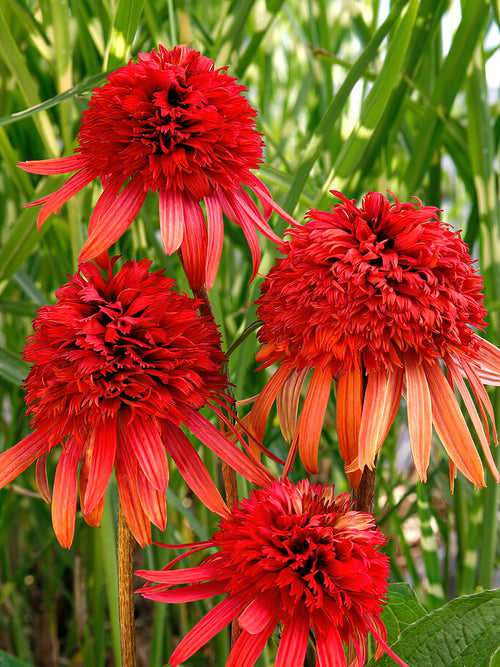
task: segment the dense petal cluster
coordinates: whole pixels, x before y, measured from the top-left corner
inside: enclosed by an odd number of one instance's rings
[[[255,491],[231,510],[230,515],[222,519],[211,541],[194,546],[191,551],[211,546],[219,549],[195,568],[171,569],[178,559],[161,571],[141,571],[136,573],[157,585],[144,587],[140,592],[147,598],[170,603],[197,600],[219,594],[228,594],[182,639],[168,663],[175,666],[185,661],[227,624],[236,619],[241,631],[227,662],[227,667],[252,667],[278,623],[282,623],[282,633],[275,663],[277,667],[299,667],[303,665],[310,631],[315,635],[318,667],[347,664],[344,645],[352,642],[356,655],[351,665],[365,665],[365,636],[371,631],[377,640],[377,656],[387,649],[385,628],[379,617],[388,587],[389,559],[379,551],[386,541],[374,523],[373,516],[352,510],[349,493],[335,497],[331,486],[311,485],[306,479],[295,485],[287,479],[273,482],[271,488]]]
[[[493,423],[493,409],[481,381],[500,383],[500,351],[477,335],[476,330],[485,327],[482,282],[461,236],[440,220],[438,209],[416,202],[391,204],[383,194],[369,192],[360,207],[336,192],[341,201],[329,213],[311,209],[304,226],[290,229],[290,239],[280,247],[285,256],[277,261],[263,284],[257,312],[263,324],[258,336],[263,346],[256,358],[266,366],[279,361],[280,367],[253,408],[250,419],[256,432],[261,435],[271,404],[279,391],[294,395],[286,411],[287,434],[293,439],[292,454],[298,446],[307,469],[315,471],[318,441],[333,377],[337,384],[337,422],[341,451],[356,483],[365,464],[370,467],[396,415],[401,393],[407,398],[409,428],[414,460],[421,479],[426,479],[433,424],[454,465],[477,485],[484,485],[482,465],[452,389],[455,385],[463,398],[493,473],[498,476],[489,449],[486,413]],[[310,368],[314,370],[297,428],[294,421],[300,387]],[[483,419],[482,421],[463,378],[468,380]],[[441,361],[448,370],[448,381],[443,374]]]
[[[127,262],[114,276],[112,261],[104,274],[92,263],[81,264],[79,272],[56,293],[58,303],[41,308],[33,324],[34,331],[25,348],[24,358],[34,363],[26,381],[26,398],[33,432],[16,445],[0,455],[0,486],[5,485],[37,459],[37,483],[42,496],[50,502],[50,493],[45,464],[46,454],[59,443],[63,446],[54,481],[52,508],[54,528],[61,545],[70,546],[73,537],[78,477],[82,514],[91,525],[98,525],[101,518],[107,484],[114,468],[121,502],[128,522],[137,540],[143,544],[151,541],[150,521],[163,529],[166,522],[165,494],[169,476],[167,451],[192,488],[213,511],[224,514],[227,509],[199,456],[179,427],[183,424],[242,473],[259,483],[265,483],[269,476],[260,465],[250,460],[196,411],[225,391],[227,383],[222,367],[225,357],[220,346],[220,336],[212,317],[198,314],[196,300],[172,290],[173,282],[161,272],[149,272],[151,261],[138,262]]]
[[[24,162],[19,165],[30,173],[49,174],[76,172],[58,191],[35,202],[43,205],[38,218],[39,226],[67,200],[97,177],[101,179],[104,190],[91,216],[88,237],[81,254],[81,262],[97,257],[118,239],[138,214],[148,192],[159,192],[159,216],[161,233],[166,254],[180,249],[191,287],[212,286],[219,261],[223,238],[223,214],[242,227],[251,248],[255,272],[260,258],[256,229],[272,240],[280,242],[267,223],[272,208],[291,220],[275,203],[262,183],[250,170],[257,169],[262,159],[262,139],[255,127],[256,112],[242,94],[246,88],[226,73],[226,68],[215,70],[213,61],[186,46],[177,46],[170,52],[160,45],[157,51],[139,54],[138,62],[133,62],[109,75],[107,84],[94,90],[88,108],[84,113],[74,157]],[[243,187],[253,190],[263,206],[263,215]],[[206,222],[200,204],[202,200],[205,206]]]

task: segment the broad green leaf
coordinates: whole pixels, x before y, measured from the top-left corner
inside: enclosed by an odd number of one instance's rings
[[[391,647],[398,656],[412,667],[428,667],[433,664],[449,667],[478,667],[496,664],[500,643],[500,590],[492,590],[458,598],[409,625],[404,629],[399,638]],[[395,664],[389,656],[385,655],[376,663],[377,667],[391,667]]]
[[[409,584],[403,583],[394,583],[389,586],[388,597],[388,603],[384,607],[382,615],[382,619],[387,630],[389,646],[395,642],[399,636],[407,626],[425,616],[426,611],[418,601],[413,590]]]
[[[29,664],[1,650],[0,651],[0,667],[31,667]]]

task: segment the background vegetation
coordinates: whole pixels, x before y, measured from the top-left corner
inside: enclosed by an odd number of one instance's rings
[[[64,177],[34,177],[16,168],[17,161],[69,155],[74,148],[81,115],[93,87],[105,81],[105,72],[162,43],[167,48],[187,42],[241,79],[258,114],[258,128],[265,134],[266,160],[260,173],[276,200],[300,221],[310,206],[324,208],[332,204],[331,188],[357,199],[369,190],[390,191],[403,200],[412,196],[444,209],[444,219],[462,231],[482,267],[490,322],[486,336],[498,345],[500,292],[498,181],[499,113],[499,0],[237,0],[229,1],[180,0],[1,0],[0,17],[0,451],[12,445],[29,432],[20,382],[28,372],[20,354],[38,306],[54,301],[54,292],[74,270],[99,185],[87,189],[46,222],[40,235],[36,229],[37,209],[23,208],[26,203],[54,190]],[[60,548],[51,528],[50,509],[37,494],[33,468],[0,493],[0,665],[119,665],[115,539],[116,494],[110,493],[101,529],[91,529],[79,518],[72,551]],[[385,534],[393,536],[389,544],[394,582],[411,582],[421,605],[428,611],[461,594],[498,586],[498,489],[490,482],[487,489],[477,493],[459,476],[454,496],[450,496],[447,462],[435,446],[427,486],[417,484],[401,419],[393,428],[381,456],[375,513]],[[237,227],[228,224],[221,267],[210,298],[227,348],[254,319],[260,279],[249,285],[250,254]],[[165,662],[173,645],[205,610],[204,603],[168,607],[137,600],[137,624],[140,664],[155,667]],[[166,533],[155,537],[162,542],[184,543],[211,535],[216,519],[190,496],[178,475],[172,474],[168,495],[169,521]],[[157,197],[151,197],[134,223],[113,250],[127,258],[149,257],[187,289],[177,257],[165,258],[158,235]],[[256,394],[266,381],[265,372],[254,374],[257,342],[252,334],[231,357],[230,371],[238,400]],[[324,429],[320,480],[336,483],[337,491],[347,490],[333,428]],[[222,634],[192,665],[223,665],[228,640]],[[173,552],[153,547],[137,551],[137,566],[160,568],[171,558]],[[274,262],[275,247],[261,238],[263,276]],[[270,427],[266,444],[282,455],[285,446],[275,426]],[[271,645],[259,664],[271,664],[274,649]],[[285,223],[274,217],[274,229],[283,233]],[[217,461],[207,461],[216,473]],[[329,415],[334,425],[333,400]]]

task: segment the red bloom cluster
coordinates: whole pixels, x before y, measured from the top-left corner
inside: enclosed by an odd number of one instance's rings
[[[476,429],[491,470],[499,478],[489,449],[486,413],[494,423],[493,409],[481,381],[500,384],[500,351],[474,333],[485,326],[481,279],[460,236],[439,220],[437,209],[416,203],[391,203],[382,194],[369,192],[360,208],[337,192],[341,201],[331,212],[309,211],[307,224],[289,230],[290,239],[279,248],[286,256],[278,260],[263,284],[257,312],[263,324],[258,337],[264,345],[256,358],[266,366],[278,361],[281,366],[255,403],[250,418],[252,429],[260,438],[272,403],[279,392],[291,397],[281,418],[292,441],[291,459],[297,446],[308,470],[315,472],[319,437],[333,378],[337,381],[337,423],[341,452],[356,484],[365,465],[371,467],[396,414],[402,392],[408,401],[408,418],[413,455],[420,478],[425,479],[429,460],[433,424],[454,465],[477,485],[484,485],[482,465],[452,389],[457,386]],[[308,369],[314,370],[299,422],[295,428],[298,395]],[[483,417],[483,425],[463,378],[469,381]],[[442,373],[440,359],[448,369],[449,382]]]
[[[377,640],[377,657],[386,650],[402,665],[386,644],[386,632],[380,616],[388,585],[389,559],[379,551],[386,541],[370,515],[352,510],[349,493],[335,497],[331,486],[311,486],[306,479],[295,485],[286,478],[263,490],[257,490],[232,509],[231,514],[220,521],[218,530],[210,541],[194,545],[189,553],[205,547],[217,547],[219,551],[207,557],[197,568],[171,569],[178,559],[161,571],[141,571],[136,574],[157,584],[140,590],[145,597],[162,602],[185,602],[227,593],[227,597],[213,608],[186,636],[177,647],[168,663],[174,666],[181,664],[235,618],[242,630],[230,654],[226,667],[252,667],[278,623],[284,624],[276,659],[276,667],[302,667],[311,630],[315,635],[318,667],[346,664],[344,644],[352,643],[357,653],[350,665],[362,666],[366,660],[364,638],[371,631]]]
[[[167,255],[181,248],[185,269],[192,287],[211,286],[218,267],[223,241],[223,214],[242,227],[251,248],[255,274],[260,257],[256,228],[273,241],[280,241],[266,222],[273,209],[291,221],[285,212],[277,206],[261,181],[250,172],[262,161],[262,140],[255,128],[256,113],[242,93],[246,89],[222,69],[215,70],[213,61],[184,46],[177,46],[170,52],[160,45],[158,51],[140,54],[138,62],[132,63],[109,75],[107,84],[94,90],[88,109],[84,112],[75,156],[56,159],[24,162],[19,165],[30,173],[49,174],[76,172],[58,191],[35,202],[43,205],[38,218],[39,226],[67,200],[98,176],[101,180],[104,190],[92,213],[89,226],[89,235],[79,258],[83,261],[97,257],[119,238],[138,214],[148,192],[159,192],[159,217],[162,238]],[[252,189],[263,206],[264,216],[243,187]],[[204,201],[207,226],[200,204]]]
[[[78,273],[56,293],[58,303],[40,309],[23,356],[34,364],[26,381],[26,396],[33,432],[16,445],[0,455],[0,487],[5,485],[37,459],[37,484],[42,495],[49,503],[50,495],[45,464],[46,454],[60,442],[63,447],[54,481],[52,511],[55,532],[62,546],[70,547],[73,538],[78,476],[82,514],[89,524],[98,525],[102,515],[106,487],[114,467],[122,506],[132,532],[142,545],[151,541],[150,521],[164,530],[166,521],[165,493],[169,476],[167,451],[187,482],[209,508],[220,514],[227,513],[227,508],[198,455],[180,428],[184,424],[209,447],[241,473],[257,483],[267,484],[270,476],[259,463],[248,458],[196,411],[225,391],[227,381],[221,367],[225,357],[220,347],[220,336],[212,318],[198,314],[197,301],[172,290],[173,281],[165,277],[161,271],[149,273],[149,260],[138,262],[128,262],[114,275],[112,262],[105,277],[93,263],[82,264]]]

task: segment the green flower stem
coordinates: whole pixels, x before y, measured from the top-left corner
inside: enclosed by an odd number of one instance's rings
[[[120,502],[118,508],[118,596],[122,667],[137,667],[136,654],[135,625],[134,616],[133,587],[133,559],[134,539],[128,526]]]

